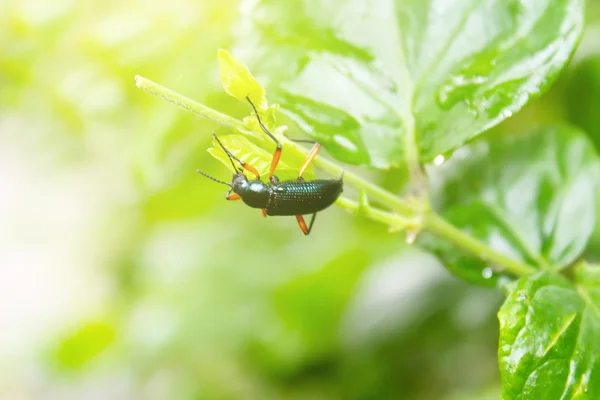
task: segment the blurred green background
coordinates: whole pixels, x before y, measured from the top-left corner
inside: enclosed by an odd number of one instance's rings
[[[293,218],[264,218],[255,210],[225,201],[223,188],[195,174],[196,167],[225,180],[229,173],[206,152],[216,126],[135,88],[133,75],[140,74],[221,111],[242,118],[249,110],[221,91],[216,64],[217,48],[231,48],[240,4],[235,0],[106,2],[66,0],[50,2],[4,0],[0,8],[0,399],[482,399],[499,397],[496,311],[502,300],[501,292],[469,286],[450,276],[434,258],[404,244],[401,235],[387,233],[386,227],[332,208],[319,215],[312,236],[303,237]],[[574,61],[551,91],[489,134],[520,131],[544,123],[567,119],[594,134],[600,131],[600,6],[589,1],[588,27]],[[373,180],[395,191],[403,173],[363,171]],[[594,242],[587,253],[597,258]]]

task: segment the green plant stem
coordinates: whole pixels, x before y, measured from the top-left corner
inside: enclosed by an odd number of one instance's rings
[[[182,108],[196,115],[213,121],[230,129],[235,130],[241,133],[247,132],[247,127],[243,122],[213,109],[168,89],[152,81],[137,75],[136,74],[135,79],[137,87],[153,95],[157,96]],[[348,172],[344,172],[344,181],[352,186],[365,191],[370,197],[379,201],[404,216],[409,217],[413,214],[414,208],[403,200],[378,186],[364,180],[355,174]],[[334,163],[322,157],[318,157],[313,161],[316,165],[332,175],[342,175],[343,169]],[[306,149],[300,145],[285,138],[280,138],[286,146],[295,148],[307,153]]]
[[[505,271],[516,276],[522,276],[534,273],[535,269],[527,264],[507,257],[497,252],[489,247],[484,243],[468,235],[436,214],[431,211],[426,217],[423,223],[423,228],[451,242],[458,247],[472,254],[482,260],[498,265]]]
[[[378,186],[371,183],[350,172],[344,171],[344,182],[349,184],[354,187],[367,193],[370,198],[378,200],[390,208],[405,216],[411,216],[415,212],[414,207],[402,199]],[[340,175],[343,170],[337,165],[331,161],[322,157],[318,157],[313,161],[316,166],[333,175]],[[286,146],[290,147],[294,147],[306,153],[306,149],[294,142],[284,139]]]
[[[404,123],[405,132],[404,141],[405,154],[409,177],[414,189],[416,196],[428,202],[428,190],[426,178],[420,163],[420,157],[416,139],[414,116],[411,111],[406,113],[402,119]]]
[[[342,196],[336,202],[336,204],[349,211],[358,214],[364,215],[376,221],[381,222],[389,226],[393,230],[400,230],[411,224],[411,220],[397,214],[383,211],[367,205],[362,205],[354,201]]]
[[[530,274],[536,271],[532,267],[524,263],[509,258],[495,251],[483,243],[461,231],[430,210],[426,203],[427,199],[419,199],[415,202],[408,202],[350,172],[344,172],[344,181],[360,191],[362,198],[360,204],[342,196],[336,203],[348,211],[365,215],[372,219],[386,224],[393,229],[407,229],[417,231],[421,229],[425,229],[453,243],[458,247],[471,253],[483,260],[496,264],[512,274],[519,276]],[[151,94],[162,98],[194,114],[212,121],[243,134],[248,132],[246,125],[241,121],[212,109],[195,101],[170,90],[138,75],[134,78],[139,88]],[[424,174],[418,162],[418,151],[415,140],[413,124],[406,143],[409,148],[407,157],[413,174]],[[318,156],[313,162],[319,167],[333,175],[340,175],[343,169],[331,161]],[[388,212],[377,209],[369,205],[367,201],[369,197],[376,200],[394,212]],[[306,153],[307,149],[285,138],[281,138],[286,146],[294,147]],[[424,175],[412,176],[424,184]]]
[[[189,112],[217,123],[230,129],[239,130],[246,127],[241,121],[222,113],[177,93],[139,75],[134,76],[137,87],[153,95],[157,96],[182,108]]]
[[[422,209],[429,209],[428,186],[427,180],[421,165],[419,150],[417,143],[414,113],[413,109],[415,90],[415,83],[406,63],[405,62],[399,72],[403,88],[402,92],[403,101],[399,115],[403,123],[404,133],[403,139],[404,143],[404,154],[409,175],[415,195],[427,206]],[[406,56],[401,45],[398,50],[402,59],[406,60]]]

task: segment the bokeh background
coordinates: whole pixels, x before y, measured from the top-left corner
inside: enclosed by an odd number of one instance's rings
[[[502,300],[502,292],[470,286],[449,275],[433,257],[403,243],[403,236],[387,232],[386,227],[333,207],[319,215],[312,235],[304,238],[292,218],[264,218],[255,210],[224,200],[224,188],[195,174],[197,167],[226,180],[229,173],[206,152],[216,126],[135,88],[133,77],[137,73],[238,118],[248,114],[247,106],[227,96],[219,85],[216,61],[217,48],[231,48],[241,5],[235,0],[193,0],[150,1],[0,0],[0,399],[491,399],[499,397],[496,311]],[[570,66],[550,92],[488,134],[508,134],[542,124],[565,120],[580,126],[593,136],[600,131],[600,2],[590,0],[587,31]],[[365,176],[395,192],[404,179],[402,171],[363,171]],[[597,258],[598,234],[587,252]]]

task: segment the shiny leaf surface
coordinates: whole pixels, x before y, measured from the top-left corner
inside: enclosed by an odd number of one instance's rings
[[[532,97],[546,89],[569,59],[582,32],[583,16],[583,0],[484,1],[464,0],[329,1],[301,0],[291,7],[287,2],[264,0],[246,8],[248,19],[240,26],[236,53],[266,85],[270,97],[282,104],[283,110],[308,134],[322,143],[333,156],[344,162],[385,168],[403,163],[403,136],[408,133],[416,135],[423,161],[451,150],[515,113]]]
[[[434,206],[450,221],[502,254],[540,268],[551,267],[560,268],[567,266],[580,255],[594,229],[596,219],[600,165],[597,153],[585,135],[575,128],[561,126],[541,129],[521,136],[476,142],[458,151],[443,165],[429,168],[433,199],[438,203]],[[468,257],[451,247],[438,248],[440,255],[453,272],[466,279],[478,283],[494,283],[492,272],[496,266]]]
[[[600,399],[600,348],[598,339],[600,335],[600,271],[597,267],[583,266],[578,267],[575,282],[571,282],[562,276],[548,272],[542,272],[522,279],[509,285],[507,299],[499,312],[500,332],[499,362],[503,385],[503,399],[519,400],[532,399]]]

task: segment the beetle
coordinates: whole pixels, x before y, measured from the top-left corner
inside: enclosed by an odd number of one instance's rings
[[[264,183],[255,167],[235,157],[221,142],[217,136],[213,134],[214,138],[229,158],[235,172],[230,183],[217,179],[198,169],[198,173],[216,182],[229,186],[230,188],[226,195],[227,200],[241,200],[247,205],[253,208],[261,209],[263,216],[295,216],[298,224],[303,233],[307,236],[311,232],[317,212],[324,210],[336,201],[343,191],[343,172],[339,179],[327,179],[305,180],[302,176],[306,169],[317,155],[320,150],[321,146],[318,142],[306,140],[298,140],[296,141],[314,143],[300,169],[296,180],[280,181],[274,173],[281,157],[282,145],[272,133],[264,125],[255,106],[250,99],[246,97],[256,115],[259,126],[267,136],[275,142],[276,148],[272,158],[269,173],[269,184]],[[303,215],[312,214],[309,226],[305,221]],[[250,179],[244,175],[244,170],[254,175],[256,179]],[[234,161],[241,167],[237,167]]]

